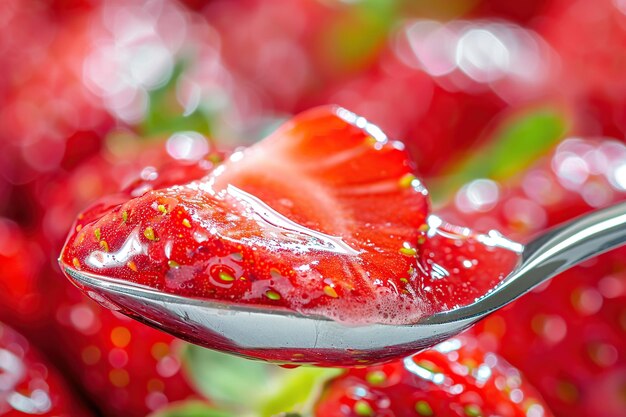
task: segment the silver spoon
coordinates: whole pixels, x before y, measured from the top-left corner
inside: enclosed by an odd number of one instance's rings
[[[331,366],[344,366],[382,362],[401,357],[432,346],[462,331],[490,313],[510,303],[543,282],[579,263],[626,243],[626,203],[622,203],[586,215],[546,232],[523,246],[519,244],[520,254],[518,266],[491,292],[469,305],[426,317],[412,325],[388,325],[384,324],[350,325],[317,316],[306,316],[286,310],[278,310],[181,297],[164,293],[142,286],[106,277],[79,271],[67,265],[61,265],[69,277],[92,298],[107,307],[115,310],[195,344],[243,356],[285,363],[304,363]]]

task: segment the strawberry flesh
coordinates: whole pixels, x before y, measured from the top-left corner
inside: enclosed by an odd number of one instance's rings
[[[200,180],[149,191],[138,197],[110,207],[80,224],[68,240],[62,254],[62,262],[74,268],[143,285],[178,295],[231,302],[284,308],[306,314],[318,314],[341,321],[354,322],[410,323],[426,315],[469,303],[495,286],[518,258],[514,252],[496,245],[489,245],[468,230],[447,225],[430,216],[426,188],[414,177],[412,164],[400,143],[389,141],[379,129],[344,109],[324,106],[298,116],[262,142],[231,155],[225,163]]]

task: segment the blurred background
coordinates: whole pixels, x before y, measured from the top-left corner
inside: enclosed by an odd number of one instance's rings
[[[170,164],[194,164],[227,150],[259,140],[291,116],[310,107],[330,103],[341,105],[379,125],[390,137],[404,141],[439,207],[451,201],[460,212],[485,211],[495,204],[492,181],[505,181],[535,163],[568,137],[614,138],[606,154],[621,157],[611,162],[611,190],[626,190],[626,156],[621,146],[626,134],[626,0],[444,0],[204,0],[1,0],[0,9],[0,320],[19,330],[52,360],[92,409],[107,416],[143,416],[173,401],[196,395],[184,374],[176,340],[96,306],[83,298],[59,274],[55,259],[77,213],[90,203]],[[554,172],[572,183],[566,189],[575,189],[600,170],[576,150],[562,152]],[[532,207],[510,222],[517,233],[531,224],[545,226],[547,218]],[[590,188],[582,196],[591,208],[608,203],[607,194]]]

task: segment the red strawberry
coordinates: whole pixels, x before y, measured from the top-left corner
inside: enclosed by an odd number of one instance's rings
[[[269,113],[272,109],[284,112],[292,111],[295,104],[310,91],[314,88],[322,74],[316,73],[313,67],[314,36],[322,29],[330,14],[337,11],[323,3],[298,0],[287,2],[271,0],[246,0],[241,2],[219,1],[213,2],[202,10],[209,23],[215,27],[221,38],[221,52],[225,64],[232,72],[237,81],[235,88],[239,90],[233,98],[237,101],[237,95],[245,94],[254,99],[239,110],[245,114],[262,112]],[[244,31],[236,29],[239,25],[248,29]],[[248,51],[245,56],[238,52],[243,50]],[[238,22],[237,26],[231,25],[234,20]]]
[[[416,19],[399,26],[391,37],[390,46],[379,58],[378,62],[370,69],[343,81],[326,86],[321,95],[306,99],[307,105],[332,102],[353,110],[379,125],[393,137],[403,141],[417,163],[418,172],[424,176],[435,176],[448,164],[461,156],[463,150],[480,142],[495,120],[510,110],[544,99],[545,87],[552,75],[553,52],[534,32],[515,25],[489,21],[453,21],[445,23]],[[495,50],[502,50],[509,58],[501,62],[491,56],[478,61],[475,54],[480,48],[481,40]]]
[[[104,194],[117,192],[124,187],[123,195],[128,198],[135,192],[144,192],[152,187],[166,186],[179,181],[189,181],[203,176],[213,168],[213,163],[207,159],[210,148],[208,143],[188,149],[200,149],[199,153],[176,153],[175,141],[152,144],[141,143],[128,134],[122,145],[109,138],[106,151],[86,160],[68,172],[61,172],[41,177],[30,190],[40,213],[37,238],[28,240],[15,224],[7,220],[0,221],[0,318],[14,324],[47,353],[59,359],[106,415],[141,417],[165,403],[186,398],[195,392],[177,366],[174,338],[105,310],[87,299],[62,276],[52,257],[60,251],[65,235],[79,209]],[[143,179],[131,181],[140,175]]]
[[[203,391],[214,402],[211,406],[195,401],[177,404],[153,417],[200,415],[228,417],[237,415],[343,417],[414,417],[425,416],[458,417],[498,416],[503,417],[548,417],[552,414],[536,391],[519,372],[496,354],[484,350],[473,336],[467,334],[458,336],[417,354],[382,365],[344,369],[311,367],[298,367],[294,369],[284,369],[261,361],[252,361],[191,345],[186,351],[185,360],[191,375]]]
[[[19,31],[29,27],[28,32],[19,37],[7,36],[7,42],[3,65],[10,81],[6,97],[0,112],[0,134],[3,160],[1,169],[3,177],[14,183],[28,183],[42,174],[53,172],[75,161],[70,160],[94,154],[99,148],[103,132],[111,127],[111,119],[100,101],[82,84],[83,60],[89,48],[89,29],[87,15],[69,13],[60,21],[54,18],[48,7],[42,3],[37,5],[11,1],[6,9],[14,12],[7,18]],[[72,150],[66,154],[67,139],[73,137]],[[15,58],[28,58],[22,62]]]
[[[566,139],[552,153],[506,184],[498,184],[492,181],[481,179],[465,185],[457,193],[449,209],[441,210],[441,214],[451,221],[461,222],[471,218],[470,223],[479,230],[499,229],[518,239],[527,238],[541,231],[597,208],[603,207],[622,200],[626,197],[626,181],[624,177],[626,154],[626,146],[614,140],[590,139]]]
[[[496,18],[516,21],[527,24],[540,17],[546,7],[547,0],[529,0],[522,2],[512,2],[505,0],[480,0],[470,12],[470,16],[477,16],[483,18]]]
[[[568,97],[571,102],[575,104],[577,111],[576,120],[578,127],[576,134],[587,135],[606,135],[622,139],[626,133],[626,80],[623,75],[626,70],[626,9],[622,0],[550,0],[544,14],[536,22],[535,27],[560,55],[561,69],[558,80],[553,87],[553,94],[559,97]]]
[[[404,417],[427,416],[450,417],[477,417],[482,416],[521,417],[548,416],[552,415],[536,391],[521,375],[518,371],[496,355],[479,349],[477,340],[467,335],[450,339],[430,349],[398,361],[380,366],[350,369],[342,376],[330,382],[316,407],[315,417]]]
[[[491,349],[497,349],[508,360],[520,368],[543,394],[551,408],[559,415],[619,417],[626,408],[624,393],[626,371],[626,250],[621,248],[589,261],[556,277],[547,285],[525,296],[511,306],[489,317],[478,326],[481,340]],[[620,142],[572,139],[562,143],[553,154],[509,185],[499,186],[490,181],[480,180],[466,186],[456,195],[456,218],[482,230],[494,227],[519,237],[527,236],[593,209],[626,199],[625,165],[626,147]],[[538,362],[550,366],[537,366]]]
[[[13,34],[0,41],[1,63],[8,76],[0,81],[0,117],[0,174],[11,183],[29,183],[44,175],[71,168],[101,150],[105,135],[116,125],[120,127],[131,124],[139,131],[147,132],[158,131],[198,130],[205,134],[209,126],[206,118],[198,122],[199,111],[187,107],[203,96],[202,88],[212,89],[207,84],[221,84],[227,76],[214,45],[216,39],[209,27],[196,19],[177,2],[166,0],[148,4],[129,4],[123,1],[94,2],[92,7],[79,0],[62,0],[53,4],[27,4],[11,0],[0,7],[0,20],[9,23]],[[153,65],[143,67],[136,58],[148,54]],[[184,121],[184,128],[168,118],[177,112]],[[193,51],[193,65],[185,66],[189,51]],[[163,87],[170,80],[174,88]],[[158,89],[157,98],[149,96]],[[137,35],[137,28],[143,28],[141,35]],[[200,72],[204,77],[190,77]],[[63,11],[63,3],[69,3]],[[5,89],[5,78],[9,80]]]
[[[280,306],[306,313],[319,313],[344,321],[408,322],[422,315],[465,304],[492,288],[512,265],[517,256],[505,250],[482,245],[468,231],[440,224],[434,218],[426,225],[427,205],[426,192],[412,173],[409,160],[398,143],[386,141],[381,130],[341,108],[317,108],[292,120],[263,142],[231,156],[228,161],[200,181],[153,191],[112,209],[97,219],[89,217],[82,219],[63,250],[62,259],[66,265],[135,282],[175,294],[270,306]],[[128,243],[139,249],[129,257],[119,252]]]
[[[2,387],[0,391],[0,415],[7,417],[14,417],[31,415],[55,417],[77,417],[89,415],[83,408],[77,398],[69,389],[61,376],[30,344],[25,338],[4,324],[0,322],[0,374],[2,378]]]
[[[195,396],[195,391],[187,380],[181,367],[178,351],[183,343],[170,336],[94,304],[73,288],[68,290],[67,298],[57,306],[55,330],[57,334],[57,347],[71,373],[98,407],[108,416],[141,417],[170,403]]]
[[[0,321],[9,323],[37,343],[42,339],[38,337],[45,328],[50,316],[49,299],[42,286],[41,273],[45,266],[46,257],[42,249],[36,242],[29,238],[19,226],[11,220],[0,217]]]

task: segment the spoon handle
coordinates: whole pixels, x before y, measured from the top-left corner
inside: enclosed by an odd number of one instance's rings
[[[547,280],[572,267],[588,259],[599,255],[612,249],[626,244],[626,201],[582,216],[547,231],[524,246],[518,266],[491,292],[470,305],[432,316],[433,322],[446,322],[464,320],[471,318],[477,319],[508,304]]]

